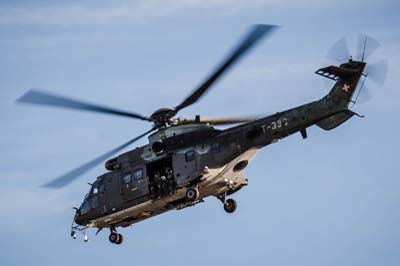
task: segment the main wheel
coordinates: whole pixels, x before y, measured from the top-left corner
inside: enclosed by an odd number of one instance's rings
[[[123,240],[123,235],[119,234],[118,235],[118,239],[116,243],[117,244],[122,244]]]
[[[187,188],[186,194],[186,198],[188,201],[192,201],[192,202],[198,199],[199,195],[199,193],[197,189],[198,188],[189,188],[188,190]]]
[[[237,206],[237,204],[235,200],[233,199],[227,199],[224,204],[224,210],[228,213],[232,213],[236,210]]]
[[[109,237],[109,241],[112,243],[116,244],[118,243],[120,239],[119,239],[121,235],[115,232],[112,232]]]

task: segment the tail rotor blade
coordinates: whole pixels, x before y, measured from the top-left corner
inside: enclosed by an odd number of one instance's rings
[[[366,61],[380,46],[379,42],[373,38],[369,36],[362,34],[358,37],[357,54],[357,60],[364,61]]]
[[[368,75],[366,79],[367,81],[369,80],[373,81],[376,85],[372,84],[372,88],[375,89],[375,86],[383,86],[385,81],[388,69],[388,64],[387,60],[383,60],[378,62],[367,66],[366,73],[367,71]],[[372,90],[370,90],[371,83],[370,82],[368,87],[364,84],[366,84],[365,80],[363,80],[360,87],[356,92],[356,96],[353,99],[354,103],[359,104],[363,104],[367,102],[371,99],[373,95]]]
[[[342,38],[334,44],[327,54],[327,58],[333,61],[341,63],[344,62],[348,61],[350,55],[347,42],[345,38]]]
[[[378,62],[367,65],[367,68],[368,78],[375,82],[378,85],[383,86],[385,82],[388,70],[388,63],[387,59],[386,59]]]
[[[372,95],[370,90],[369,87],[365,86],[364,86],[361,91],[357,101],[358,104],[363,104],[368,102],[372,99]]]
[[[356,91],[356,97],[353,99],[354,103],[358,105],[367,103],[368,102],[372,99],[372,95],[370,89],[364,83],[364,86]]]

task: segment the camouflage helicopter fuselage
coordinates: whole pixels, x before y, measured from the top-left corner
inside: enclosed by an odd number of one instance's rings
[[[244,124],[222,130],[216,129],[208,125],[191,124],[174,126],[161,129],[149,137],[150,143],[123,154],[107,162],[106,167],[111,171],[99,176],[75,216],[75,222],[85,227],[109,228],[124,227],[170,210],[183,208],[203,201],[207,196],[215,196],[226,202],[226,196],[237,191],[248,183],[243,173],[247,165],[260,149],[294,133],[300,132],[303,138],[307,137],[306,128],[316,125],[326,130],[333,129],[355,115],[348,107],[365,67],[366,63],[351,60],[339,67],[333,66],[320,69],[315,73],[336,80],[335,84],[328,95],[319,100]],[[199,193],[189,200],[187,193],[188,189],[195,189]],[[156,181],[164,177],[164,183]],[[164,171],[163,176],[158,171]]]

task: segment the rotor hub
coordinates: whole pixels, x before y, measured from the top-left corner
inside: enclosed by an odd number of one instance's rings
[[[172,119],[176,114],[177,113],[176,110],[169,108],[161,108],[153,113],[150,117],[150,120],[155,123],[156,126],[163,126],[167,125],[172,124]]]

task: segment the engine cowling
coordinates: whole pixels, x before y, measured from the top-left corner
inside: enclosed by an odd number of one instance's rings
[[[106,169],[112,171],[118,169],[119,167],[118,159],[117,158],[113,158],[111,159],[107,161],[106,160],[105,167]]]

